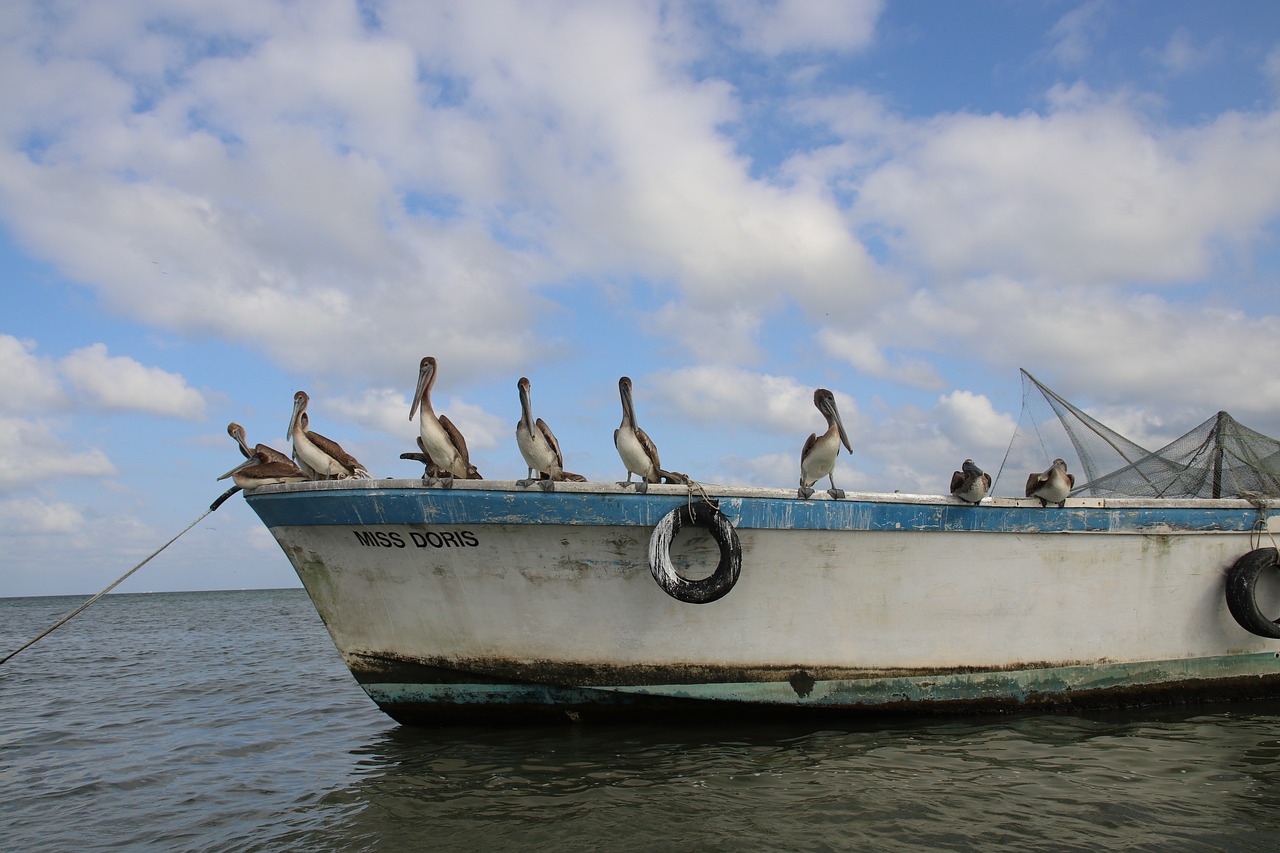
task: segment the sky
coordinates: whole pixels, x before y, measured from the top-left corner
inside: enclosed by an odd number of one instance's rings
[[[514,439],[520,376],[531,379],[534,412],[556,431],[568,469],[600,481],[626,476],[611,439],[621,417],[617,379],[632,377],[638,421],[657,444],[664,465],[709,484],[795,488],[804,438],[826,428],[812,391],[832,389],[855,451],[839,456],[834,482],[845,490],[942,493],[965,457],[999,476],[996,494],[1018,495],[1036,459],[1005,461],[1022,412],[1021,368],[1137,443],[1153,450],[1224,409],[1254,430],[1280,437],[1280,8],[1268,0],[968,0],[707,0],[703,2],[132,0],[73,2],[8,0],[0,10],[0,597],[97,592],[192,522],[230,483],[215,479],[241,461],[226,424],[283,451],[294,391],[309,392],[311,428],[338,441],[378,477],[419,477],[409,405],[423,355],[441,364],[432,402],[462,429],[481,475],[501,481],[527,475]],[[287,560],[239,496],[203,520],[119,588],[118,592],[298,586]]]

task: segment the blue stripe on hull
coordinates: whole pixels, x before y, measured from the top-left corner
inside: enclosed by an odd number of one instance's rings
[[[720,497],[720,506],[738,529],[794,529],[801,530],[1033,532],[1123,532],[1148,533],[1203,532],[1243,532],[1251,530],[1260,518],[1258,510],[1245,506],[1193,507],[1152,504],[1139,506],[1055,507],[991,505],[973,506],[941,501],[936,503],[884,502],[867,500],[813,501],[772,497]],[[688,502],[685,494],[600,493],[364,487],[366,488],[259,492],[246,496],[249,503],[268,527],[326,525],[369,526],[413,524],[441,525],[526,524],[596,525],[652,527],[668,512]]]

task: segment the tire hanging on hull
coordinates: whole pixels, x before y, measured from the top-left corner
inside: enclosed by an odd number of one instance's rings
[[[728,518],[709,502],[701,501],[682,506],[664,516],[655,527],[649,542],[649,561],[652,574],[659,585],[668,595],[682,602],[703,604],[715,601],[727,594],[737,582],[741,569],[741,547],[737,534]],[[694,581],[682,577],[673,566],[670,556],[670,546],[676,532],[691,523],[706,529],[719,546],[720,558],[714,573],[706,578]]]
[[[1226,599],[1228,608],[1239,625],[1255,635],[1273,639],[1280,639],[1280,620],[1270,620],[1260,611],[1256,598],[1256,585],[1260,574],[1267,569],[1280,569],[1280,559],[1276,548],[1260,548],[1248,552],[1239,558],[1228,572],[1226,586]]]

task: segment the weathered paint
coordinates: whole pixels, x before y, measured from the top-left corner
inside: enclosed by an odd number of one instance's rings
[[[1031,708],[1095,708],[1218,697],[1245,698],[1275,695],[1280,688],[1280,654],[1268,653],[1179,661],[1151,661],[1129,664],[1106,663],[1018,670],[921,673],[893,676],[884,675],[816,680],[799,670],[786,680],[601,687],[567,687],[551,684],[505,683],[362,683],[368,696],[393,717],[424,722],[469,707],[518,703],[528,711],[540,707],[546,717],[571,712],[580,717],[612,714],[629,709],[684,711],[696,709],[722,715],[734,707],[748,707],[757,712],[879,712],[908,709],[917,712],[954,713]]]
[[[1250,531],[1259,519],[1259,509],[1245,500],[1152,502],[1127,499],[1072,499],[1065,508],[1043,507],[1036,499],[989,499],[977,507],[952,498],[910,495],[850,495],[844,500],[816,499],[798,500],[793,491],[773,489],[720,489],[714,495],[737,529],[1034,532],[1187,532]],[[348,481],[312,482],[288,490],[258,489],[250,502],[268,527],[292,525],[411,524],[541,524],[634,526],[653,527],[668,512],[690,499],[687,489],[678,486],[656,487],[641,495],[610,484],[559,483],[553,493],[533,491],[491,481],[461,481],[450,489],[426,488],[420,481],[406,480],[347,485]]]
[[[1223,601],[1223,574],[1235,559],[1258,544],[1254,528],[1275,528],[1277,516],[1246,501],[1070,500],[1064,509],[1016,499],[991,499],[976,507],[948,498],[906,495],[850,495],[846,501],[798,500],[791,490],[718,489],[712,496],[735,525],[744,555],[741,579],[725,598],[705,605],[683,604],[664,594],[650,575],[646,552],[652,527],[668,512],[692,499],[684,487],[652,486],[644,496],[606,484],[557,484],[554,493],[490,481],[466,481],[444,491],[409,480],[262,487],[247,498],[290,558],[349,666],[371,697],[392,716],[407,721],[446,719],[481,707],[488,713],[656,711],[665,708],[812,710],[981,709],[1280,694],[1280,643],[1251,635],[1233,621]],[[707,536],[694,533],[672,546],[672,558],[683,573],[715,566],[718,554]]]

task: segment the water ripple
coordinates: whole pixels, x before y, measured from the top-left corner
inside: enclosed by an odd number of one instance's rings
[[[1268,703],[1134,713],[913,720],[854,726],[592,727],[422,730],[398,727],[373,707],[350,678],[304,594],[292,591],[110,597],[0,670],[0,811],[7,850],[308,851],[485,850],[984,850],[1273,850],[1280,847],[1280,706]],[[72,599],[0,599],[0,648],[15,648],[78,603]]]

